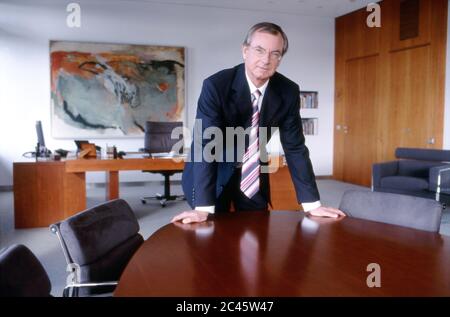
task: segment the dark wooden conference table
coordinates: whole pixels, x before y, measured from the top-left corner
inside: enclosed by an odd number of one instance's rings
[[[130,261],[121,277],[114,296],[218,296],[223,297],[246,296],[276,297],[281,296],[450,296],[450,238],[443,235],[391,225],[346,217],[339,220],[306,216],[301,212],[274,211],[269,213],[261,212],[245,212],[214,215],[207,223],[184,225],[180,223],[166,225],[150,236]],[[367,280],[374,282],[375,272],[379,272],[380,287],[368,287]],[[371,263],[379,264],[379,271],[374,271]]]

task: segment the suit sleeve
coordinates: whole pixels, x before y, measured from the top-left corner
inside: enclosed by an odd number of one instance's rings
[[[212,146],[216,140],[217,133],[221,133],[221,129],[223,118],[220,105],[220,99],[217,90],[211,81],[207,79],[204,81],[201,93],[198,102],[196,121],[194,125],[194,138],[193,143],[194,147],[193,170],[193,181],[195,193],[195,207],[200,206],[210,206],[215,205],[216,201],[217,162],[213,157],[207,155],[214,152]]]
[[[317,187],[314,173],[311,161],[309,155],[309,151],[305,144],[305,139],[302,128],[299,105],[299,91],[297,85],[297,90],[292,93],[297,95],[290,99],[289,110],[285,119],[280,124],[280,138],[286,158],[287,163],[296,192],[298,202],[301,203],[315,202],[320,200],[320,196]]]

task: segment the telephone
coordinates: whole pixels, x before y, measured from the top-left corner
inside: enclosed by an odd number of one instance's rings
[[[59,149],[55,150],[55,153],[59,154],[62,158],[66,158],[68,153],[69,153],[69,151],[62,149]]]
[[[47,147],[41,145],[38,143],[37,143],[35,155],[36,159],[38,157],[50,157],[50,156],[52,152],[46,148]]]

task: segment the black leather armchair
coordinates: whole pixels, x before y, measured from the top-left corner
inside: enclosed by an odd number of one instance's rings
[[[67,270],[69,274],[63,296],[90,296],[99,294],[110,293],[114,290],[118,280],[129,260],[143,242],[143,238],[139,233],[139,224],[130,206],[123,199],[117,199],[93,207],[50,226],[51,231],[58,236],[67,264]]]
[[[8,247],[0,251],[0,297],[50,297],[51,284],[47,273],[41,263],[29,248],[23,245],[17,244]]]
[[[396,148],[396,157],[400,160],[374,164],[372,172],[372,187],[374,191],[395,193],[423,197],[437,200],[446,204],[450,204],[450,150],[425,149],[409,148]]]
[[[183,124],[182,122],[159,122],[147,121],[145,128],[145,147],[141,150],[153,156],[166,156],[168,157],[182,154],[183,147],[181,146],[176,154],[173,150],[173,146],[177,143],[183,140],[182,134],[180,138],[172,138],[172,131],[177,128],[182,128]],[[148,196],[141,199],[142,204],[146,204],[148,200],[153,200],[155,199],[159,201],[162,207],[166,206],[167,201],[178,200],[185,200],[184,195],[172,195],[170,191],[170,177],[176,173],[180,173],[180,170],[164,170],[156,171],[145,170],[142,172],[157,173],[164,175],[164,194],[157,194],[154,196]]]

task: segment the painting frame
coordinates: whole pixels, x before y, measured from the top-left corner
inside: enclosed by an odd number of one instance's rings
[[[51,130],[53,139],[63,139],[142,138],[144,134],[145,121],[177,121],[186,122],[185,46],[173,46],[88,42],[49,40],[50,58],[51,93]]]

